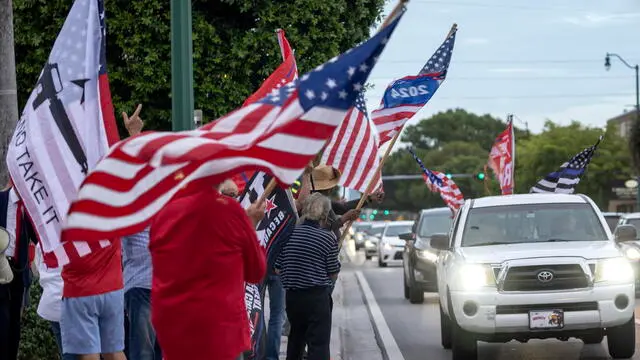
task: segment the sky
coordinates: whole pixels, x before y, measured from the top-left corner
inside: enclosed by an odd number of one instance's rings
[[[586,125],[604,127],[608,119],[633,109],[635,102],[635,73],[616,58],[612,58],[610,71],[605,71],[604,58],[607,52],[619,54],[632,66],[640,62],[640,0],[409,0],[407,11],[368,80],[374,87],[366,92],[367,107],[370,112],[377,108],[386,87],[394,79],[416,74],[445,38],[453,23],[459,24],[455,46],[447,78],[430,101],[409,123],[415,123],[438,112],[458,107],[477,114],[490,114],[504,120],[509,113],[514,114],[516,126],[540,133],[547,119],[564,125],[576,120]],[[393,0],[386,4],[383,14],[388,15],[396,4]]]

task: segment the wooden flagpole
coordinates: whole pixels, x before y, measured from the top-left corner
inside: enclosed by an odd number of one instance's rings
[[[390,142],[382,158],[381,159],[378,167],[376,173],[381,172],[386,161],[391,151],[399,137],[401,133],[403,128],[400,128],[394,136]],[[364,204],[364,203],[373,190],[373,186],[377,183],[375,182],[376,178],[374,175],[370,181],[358,204],[357,205],[356,210],[360,210]],[[346,224],[346,227],[343,231],[339,243],[339,247],[341,248],[344,239],[347,233],[353,222],[352,220]],[[457,30],[457,24],[454,23],[445,39],[447,38]]]
[[[398,2],[390,14],[385,20],[380,28],[378,32],[386,27],[392,20],[396,18],[399,13],[404,7],[404,5],[410,0],[399,0]],[[255,205],[260,205],[270,194],[275,188],[276,184],[275,178],[272,178],[266,187],[263,193],[256,202]],[[321,159],[322,149],[318,154],[315,159],[311,161],[314,167],[320,164]],[[361,207],[360,203],[357,209]],[[369,186],[372,186],[370,182]]]

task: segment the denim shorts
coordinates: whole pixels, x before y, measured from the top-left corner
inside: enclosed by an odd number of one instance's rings
[[[124,351],[124,298],[123,289],[103,294],[91,296],[74,298],[67,298],[63,299],[62,317],[60,323],[62,339],[62,345],[64,353],[80,355],[89,354],[106,354]]]

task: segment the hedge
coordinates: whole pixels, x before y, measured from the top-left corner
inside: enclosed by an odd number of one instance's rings
[[[30,293],[30,305],[25,311],[22,319],[20,347],[18,360],[59,360],[58,349],[54,338],[47,321],[38,316],[36,312],[40,297],[42,293],[42,289],[37,282],[31,286]]]

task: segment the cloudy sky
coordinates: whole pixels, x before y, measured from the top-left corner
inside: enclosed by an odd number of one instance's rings
[[[565,124],[573,120],[596,126],[603,126],[609,118],[619,115],[625,110],[632,110],[635,102],[634,71],[625,67],[619,60],[613,58],[610,72],[604,69],[604,57],[607,52],[618,53],[633,65],[640,63],[640,0],[410,0],[408,10],[370,78],[374,88],[367,92],[367,104],[370,112],[376,108],[388,83],[397,78],[417,73],[443,40],[453,23],[457,23],[459,28],[448,77],[426,107],[413,118],[412,123],[443,110],[458,107],[480,114],[489,113],[504,119],[508,113],[516,114],[516,125],[524,128],[526,122],[531,131],[540,132],[546,119]],[[385,14],[389,14],[396,3],[392,0],[385,6]]]

